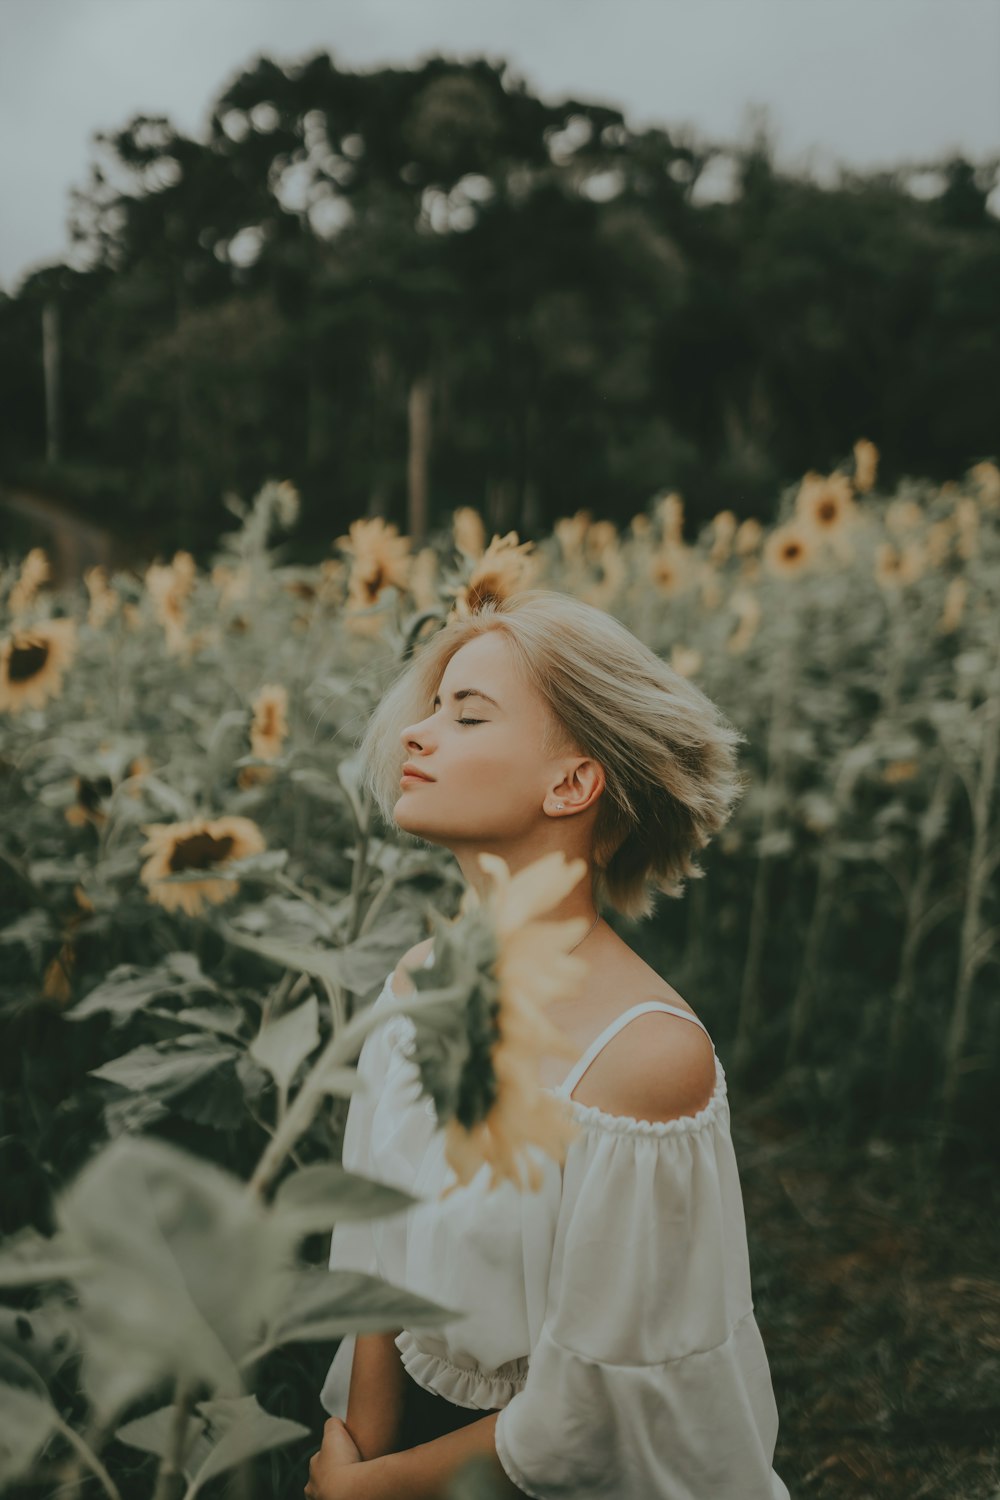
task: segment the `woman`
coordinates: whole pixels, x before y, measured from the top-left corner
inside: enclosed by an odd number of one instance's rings
[[[369,787],[389,822],[453,853],[468,884],[485,889],[478,853],[498,853],[515,872],[553,850],[586,861],[589,874],[546,917],[588,919],[576,952],[587,960],[588,978],[570,1000],[551,1004],[545,1014],[571,1039],[578,1062],[542,1057],[539,1083],[567,1098],[580,1130],[561,1166],[546,1157],[540,1190],[487,1189],[486,1171],[441,1199],[450,1178],[439,1131],[405,1048],[413,1027],[406,1016],[390,1020],[367,1038],[358,1067],[368,1089],[352,1097],[343,1146],[346,1167],[408,1190],[422,1201],[403,1214],[335,1228],[330,1266],[367,1271],[462,1314],[447,1324],[344,1340],[320,1398],[331,1416],[305,1492],[311,1499],[443,1497],[452,1474],[474,1455],[486,1455],[503,1494],[620,1500],[787,1500],[788,1490],[771,1468],[778,1419],[767,1361],[753,1311],[741,1191],[730,1133],[724,1069],[693,1009],[618,936],[599,914],[604,903],[631,919],[650,914],[655,890],[679,896],[686,878],[703,874],[691,858],[724,824],[744,787],[735,763],[741,735],[706,696],[607,614],[568,596],[535,588],[453,620],[421,647],[373,714],[360,749]],[[414,988],[406,972],[432,960],[429,940],[410,950],[387,980],[375,1007]]]

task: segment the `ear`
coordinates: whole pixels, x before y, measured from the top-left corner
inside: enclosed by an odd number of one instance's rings
[[[558,802],[563,803],[566,810],[580,812],[594,806],[605,789],[605,773],[597,761],[586,756],[568,764],[561,779],[551,788],[549,800],[553,805]]]

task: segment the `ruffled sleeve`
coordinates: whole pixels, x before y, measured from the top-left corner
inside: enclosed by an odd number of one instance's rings
[[[650,1500],[787,1500],[788,1491],[771,1469],[778,1420],[767,1361],[753,1312],[742,1200],[724,1095],[719,1092],[698,1116],[670,1122],[628,1122],[590,1108],[577,1111],[585,1128],[568,1152],[541,1333],[531,1350],[525,1385],[499,1413],[494,1434],[499,1461],[514,1484],[534,1500]]]

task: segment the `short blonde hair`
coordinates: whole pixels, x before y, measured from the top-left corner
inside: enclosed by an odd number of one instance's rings
[[[518,669],[546,703],[553,718],[544,753],[557,754],[569,749],[598,761],[606,774],[593,839],[594,898],[633,920],[651,914],[657,889],[672,898],[682,895],[686,879],[705,875],[692,858],[726,822],[747,785],[736,765],[737,746],[747,739],[697,686],[669,666],[613,616],[568,594],[536,587],[487,604],[469,617],[453,618],[420,644],[374,710],[358,749],[364,783],[390,826],[403,762],[402,730],[428,715],[447,663],[461,646],[489,631],[501,631],[510,643]]]

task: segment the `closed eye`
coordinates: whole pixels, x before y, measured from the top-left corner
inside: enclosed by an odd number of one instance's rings
[[[461,718],[455,722],[464,725],[470,725],[484,722],[484,721],[468,718]]]

